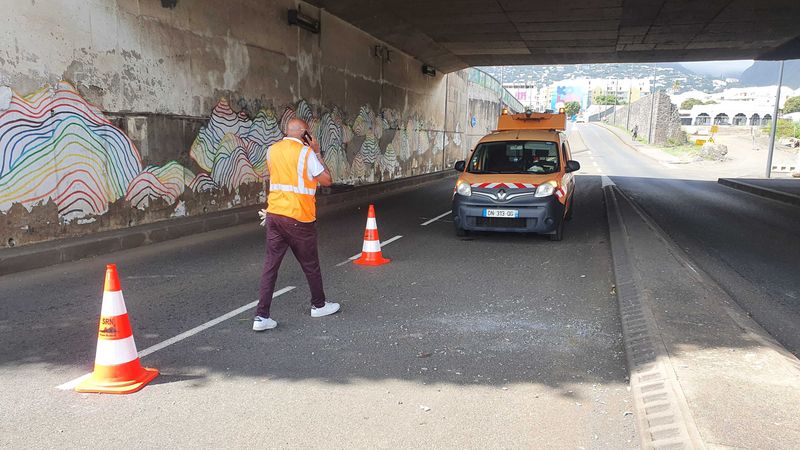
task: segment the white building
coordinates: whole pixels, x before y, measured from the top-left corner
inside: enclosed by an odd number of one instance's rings
[[[504,83],[503,85],[509,93],[519,100],[524,107],[539,111],[538,105],[539,89],[534,84],[528,83]]]
[[[696,105],[689,110],[680,110],[681,122],[684,125],[723,125],[746,126],[763,126],[771,122],[774,106],[761,102],[724,101],[715,104],[701,105]]]
[[[719,93],[709,94],[695,91],[673,96],[672,101],[678,105],[687,99],[694,98],[706,102],[712,101],[717,103],[693,106],[690,110],[680,110],[682,125],[708,125],[763,126],[771,121],[774,111],[774,102],[777,86],[767,86],[765,87],[731,88]],[[796,90],[786,87],[781,87],[781,108],[787,98],[800,94],[800,90]]]

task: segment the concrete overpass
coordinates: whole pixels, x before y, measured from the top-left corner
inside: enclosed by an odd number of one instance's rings
[[[469,66],[495,65],[554,64],[743,59],[800,59],[800,3],[792,0],[753,1],[745,0],[568,0],[556,2],[542,2],[522,0],[406,0],[384,1],[356,0],[309,0],[314,4],[447,73]]]
[[[794,195],[750,184],[745,195],[711,180],[719,165],[667,165],[652,159],[618,129],[576,123],[569,146],[583,165],[574,196],[576,212],[561,243],[519,235],[453,236],[452,211],[452,161],[466,156],[476,138],[495,125],[504,90],[470,64],[790,56],[797,43],[784,26],[798,15],[792,2],[762,2],[743,11],[732,1],[610,3],[588,0],[530,11],[527,1],[329,1],[330,12],[295,0],[61,0],[57,2],[0,0],[0,47],[0,248],[0,269],[0,385],[9,386],[0,397],[0,448],[165,446],[330,448],[476,448],[679,448],[796,448],[800,438],[795,412],[800,402],[800,336],[800,280],[797,276],[799,213]],[[297,264],[283,265],[275,311],[281,327],[266,335],[254,335],[250,327],[265,239],[255,211],[264,206],[265,148],[282,137],[287,119],[309,120],[340,191],[320,194],[320,261],[329,298],[343,303],[343,313],[321,321],[309,318],[305,277]],[[134,357],[101,351],[122,315],[97,322],[103,266],[118,263],[142,364],[163,370],[157,382],[125,400],[66,393],[91,368],[96,344],[99,366]],[[362,244],[365,209],[376,202],[388,267],[362,269],[349,263]],[[288,11],[300,9],[313,22],[302,29],[287,23]],[[122,294],[109,293],[120,313]],[[422,72],[423,63],[440,70]]]

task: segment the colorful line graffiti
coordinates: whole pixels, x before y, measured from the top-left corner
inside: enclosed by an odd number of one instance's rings
[[[154,166],[148,166],[129,184],[125,199],[134,207],[145,210],[153,199],[160,198],[170,205],[174,204],[184,191],[185,187],[195,179],[195,175],[190,171],[173,160],[162,167]]]
[[[225,187],[231,191],[244,183],[261,181],[266,174],[266,152],[268,147],[282,138],[283,134],[273,111],[261,109],[252,121],[244,112],[235,113],[230,107],[226,99],[222,99],[216,105],[206,126],[201,129],[190,150],[190,156],[203,169],[211,174],[211,178],[216,186]]]
[[[86,101],[70,83],[61,81],[54,90],[48,86],[28,96],[10,94],[0,107],[0,213],[5,213],[15,204],[21,204],[29,212],[38,205],[55,202],[60,223],[88,223],[108,212],[111,205],[119,201],[139,210],[169,207],[171,217],[189,214],[188,194],[199,193],[211,195],[205,199],[222,207],[264,201],[263,192],[258,194],[262,181],[268,176],[266,164],[267,148],[283,137],[286,123],[295,116],[308,121],[310,130],[320,142],[324,159],[337,183],[356,184],[385,180],[433,169],[446,143],[444,134],[416,116],[404,117],[389,108],[377,114],[370,106],[361,107],[350,125],[346,123],[342,111],[335,106],[319,115],[305,100],[284,109],[279,116],[273,109],[260,109],[252,119],[245,111],[235,112],[224,98],[219,101],[189,149],[192,170],[174,160],[161,165],[143,165],[142,157],[131,139],[105,117],[99,109]],[[246,198],[240,195],[241,187],[257,183],[249,190]],[[5,95],[12,92],[3,86]],[[180,158],[181,148],[174,156]]]
[[[13,203],[19,203],[29,209],[35,205],[53,200],[58,206],[59,215],[66,220],[90,215],[103,215],[108,209],[108,205],[125,195],[128,186],[141,170],[141,158],[135,146],[123,132],[111,124],[97,108],[85,101],[71,84],[61,81],[54,90],[48,86],[28,96],[13,95],[8,109],[0,113],[0,211],[8,210]]]

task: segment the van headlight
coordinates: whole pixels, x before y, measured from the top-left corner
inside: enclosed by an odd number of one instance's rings
[[[456,192],[460,195],[468,197],[471,196],[471,187],[469,183],[465,182],[459,182],[456,186]]]
[[[538,186],[535,193],[535,197],[546,197],[554,194],[556,185],[555,182],[551,181]]]

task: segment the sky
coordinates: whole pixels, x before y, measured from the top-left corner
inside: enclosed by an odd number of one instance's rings
[[[680,63],[685,67],[697,73],[719,77],[726,74],[734,74],[738,75],[752,65],[755,61],[751,60],[735,60],[733,61],[708,61],[688,62]]]

